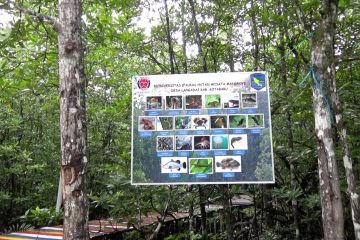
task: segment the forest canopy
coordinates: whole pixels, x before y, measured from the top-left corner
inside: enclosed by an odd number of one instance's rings
[[[23,1],[0,2],[0,183],[0,232],[10,232],[20,227],[31,228],[62,223],[63,215],[55,210],[60,173],[64,168],[61,144],[61,99],[65,98],[62,92],[62,57],[72,54],[73,48],[80,51],[82,85],[78,93],[86,118],[81,119],[85,130],[83,150],[87,160],[85,188],[89,204],[89,219],[111,219],[117,221],[125,219],[135,226],[141,214],[158,213],[165,215],[175,212],[188,212],[190,216],[185,229],[181,229],[186,238],[219,239],[330,239],[335,236],[346,239],[360,239],[359,192],[359,143],[360,46],[358,39],[360,35],[360,3],[354,0],[300,1],[167,0],[75,1],[83,9],[78,11],[78,38],[81,43],[62,50],[61,37],[65,29],[59,29],[54,19],[62,19],[61,11],[62,4],[52,1]],[[276,184],[267,185],[152,186],[148,187],[130,185],[131,149],[131,78],[138,75],[175,74],[177,73],[267,71],[269,75]],[[232,197],[249,196],[253,204],[245,209],[232,206]],[[205,204],[221,204],[222,210],[212,214],[204,214]],[[137,229],[139,239],[147,237],[157,229],[155,225],[149,229]],[[222,222],[226,227],[219,232],[214,232],[210,226]],[[254,173],[262,177],[267,173],[265,165]],[[195,215],[200,216],[201,228],[192,222]]]

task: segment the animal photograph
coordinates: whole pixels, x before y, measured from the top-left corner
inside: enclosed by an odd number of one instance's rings
[[[190,158],[189,161],[189,173],[192,174],[212,174],[213,172],[213,158]]]
[[[217,94],[213,94],[209,95],[205,95],[205,108],[221,108],[221,95]]]
[[[200,115],[196,116],[192,116],[192,120],[191,121],[192,125],[192,129],[195,130],[206,130],[210,129],[210,123],[209,116],[205,115]]]
[[[138,130],[141,131],[155,131],[156,129],[156,119],[155,117],[141,116],[139,118]]]
[[[247,126],[247,115],[237,114],[239,115],[229,115],[229,128],[233,128],[231,129],[238,128],[246,128]]]
[[[172,117],[164,116],[160,116],[158,117],[157,118],[157,131],[172,130],[173,130],[174,122],[174,118]]]
[[[174,151],[174,137],[172,136],[157,136],[157,151]]]
[[[188,172],[187,163],[187,157],[162,157],[161,160],[161,173],[186,173]]]
[[[241,156],[236,156],[215,156],[215,172],[241,172]]]
[[[229,149],[232,150],[247,150],[248,148],[248,138],[247,134],[236,134],[232,135],[229,135]]]
[[[242,93],[241,96],[241,107],[245,109],[248,108],[257,108],[257,94],[255,93]]]
[[[250,114],[252,115],[247,115],[247,120],[249,129],[250,128],[264,128],[264,115],[262,114]]]
[[[166,110],[179,110],[183,109],[183,97],[181,96],[166,96]]]
[[[210,116],[210,125],[212,129],[226,129],[227,127],[227,115],[213,115],[215,116]]]
[[[162,108],[162,97],[160,96],[150,96],[146,97],[146,109],[149,110],[161,110]]]
[[[186,103],[185,108],[188,109],[201,109],[202,107],[202,95],[189,95],[185,97],[185,101]]]
[[[175,119],[175,129],[179,130],[182,129],[191,129],[191,117],[189,116],[176,116]]]
[[[214,150],[227,150],[228,148],[228,135],[212,135],[211,138],[211,149]]]
[[[210,136],[206,135],[207,136],[194,136],[194,150],[210,150]]]
[[[193,136],[183,135],[177,135],[179,136],[175,136],[175,141],[176,151],[189,151],[193,149]]]
[[[240,104],[240,100],[239,93],[229,93],[229,94],[221,96],[223,104],[223,108],[225,109],[232,108],[239,108]]]

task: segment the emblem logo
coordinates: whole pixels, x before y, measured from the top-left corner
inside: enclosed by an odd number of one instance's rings
[[[256,90],[260,90],[264,88],[266,84],[265,78],[265,74],[259,73],[255,73],[250,75],[251,84],[251,88],[252,88]]]
[[[146,77],[142,77],[138,79],[137,84],[140,89],[148,89],[150,86],[150,79]]]

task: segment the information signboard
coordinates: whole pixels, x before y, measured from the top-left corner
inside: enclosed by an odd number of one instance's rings
[[[216,73],[140,76],[133,78],[132,91],[132,106],[133,110],[132,121],[132,184],[138,185],[163,184],[213,184],[246,183],[271,183],[275,182],[271,134],[271,125],[268,76],[266,72],[244,72],[240,73]]]

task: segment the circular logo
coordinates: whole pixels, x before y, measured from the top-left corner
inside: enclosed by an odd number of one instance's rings
[[[137,83],[139,88],[142,89],[148,89],[150,86],[150,79],[145,77],[142,77],[138,79]]]

